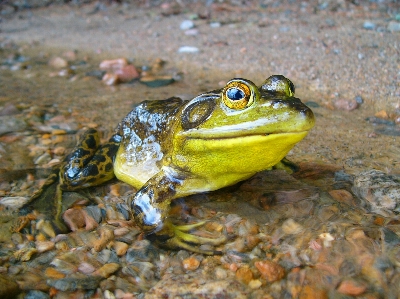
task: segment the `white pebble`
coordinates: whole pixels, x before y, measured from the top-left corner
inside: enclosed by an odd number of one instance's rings
[[[194,25],[193,21],[189,20],[184,20],[180,25],[180,29],[182,30],[186,30],[194,28],[195,25]]]
[[[198,53],[199,51],[200,50],[196,47],[187,46],[183,46],[179,48],[178,53]]]
[[[213,28],[217,28],[221,27],[221,23],[217,22],[212,22],[211,24],[210,22],[210,27]]]

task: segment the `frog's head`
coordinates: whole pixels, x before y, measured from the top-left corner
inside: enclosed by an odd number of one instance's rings
[[[271,167],[279,162],[290,150],[296,143],[303,139],[314,125],[315,121],[312,111],[298,99],[294,95],[295,89],[293,83],[283,76],[275,75],[270,77],[259,87],[249,80],[237,78],[229,81],[224,88],[197,96],[183,107],[181,111],[179,124],[175,126],[172,155],[173,163],[193,173],[203,174],[212,179],[228,173],[240,173],[242,177],[249,176],[257,172]]]

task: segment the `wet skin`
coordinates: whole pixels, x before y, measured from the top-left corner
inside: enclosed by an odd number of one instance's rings
[[[185,232],[201,224],[176,226],[167,219],[171,200],[192,194],[215,190],[231,185],[246,179],[263,170],[269,169],[280,163],[295,144],[303,139],[314,125],[315,120],[312,111],[294,96],[294,87],[291,81],[281,75],[270,76],[259,88],[247,79],[231,79],[224,88],[201,94],[190,101],[185,101],[176,97],[161,101],[145,101],[137,105],[122,121],[117,127],[115,133],[106,144],[100,145],[96,130],[91,129],[84,134],[80,143],[66,159],[58,175],[61,190],[76,190],[101,184],[115,177],[137,188],[138,192],[129,199],[129,206],[138,225],[147,233],[162,237],[167,236],[166,245],[173,248],[182,248],[208,254],[213,252],[200,250],[196,245],[205,243],[220,244],[224,239],[205,239]]]

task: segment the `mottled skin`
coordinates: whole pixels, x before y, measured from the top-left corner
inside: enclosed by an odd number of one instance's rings
[[[134,186],[138,191],[130,200],[129,204],[136,221],[145,232],[168,237],[167,246],[178,247],[209,254],[188,243],[201,244],[207,242],[214,244],[222,243],[223,239],[205,239],[182,232],[197,226],[173,226],[167,219],[170,203],[174,199],[196,193],[214,190],[237,183],[250,177],[260,171],[269,169],[279,163],[296,143],[303,139],[314,124],[314,117],[312,111],[294,96],[294,87],[291,81],[281,75],[270,76],[259,88],[251,81],[243,79],[233,79],[222,89],[202,94],[189,101],[184,101],[179,98],[172,98],[162,101],[146,101],[139,104],[122,120],[108,143],[99,147],[99,139],[96,131],[91,129],[83,137],[81,142],[66,159],[59,172],[60,186],[61,190],[75,190],[104,183],[115,176],[119,179]]]

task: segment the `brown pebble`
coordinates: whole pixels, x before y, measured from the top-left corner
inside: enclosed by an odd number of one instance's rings
[[[35,236],[36,241],[43,242],[41,241],[46,241],[47,239],[47,237],[42,233],[40,233]]]
[[[380,111],[376,113],[375,112],[375,117],[383,119],[388,119],[389,117],[388,113],[384,110],[382,110]]]
[[[358,104],[354,99],[350,100],[343,99],[339,99],[335,101],[334,102],[333,104],[336,109],[340,110],[351,111],[357,108],[358,108]]]
[[[235,275],[238,280],[245,284],[249,284],[249,283],[253,278],[253,274],[251,270],[247,267],[241,267],[243,268],[239,268],[236,272]]]
[[[110,276],[120,268],[120,265],[117,263],[110,263],[103,265],[103,266],[91,274],[94,276],[100,276],[106,278],[107,278]]]
[[[94,250],[97,252],[98,252],[105,248],[105,247],[114,237],[113,230],[110,229],[105,227],[101,227],[100,232],[100,239],[96,240],[93,245]]]
[[[123,242],[117,241],[115,241],[113,247],[115,251],[118,256],[124,256],[127,251],[129,247],[129,245]]]
[[[328,298],[327,291],[319,288],[315,286],[305,285],[302,289],[298,298],[301,299],[326,299]]]
[[[374,220],[374,224],[376,225],[383,226],[385,222],[385,218],[378,216],[376,216]]]
[[[345,203],[352,206],[354,205],[353,198],[352,194],[346,190],[340,189],[338,190],[333,190],[329,191],[329,194],[336,200],[340,202]]]
[[[60,272],[54,268],[52,267],[47,267],[45,271],[45,276],[49,278],[60,279],[64,278],[66,276],[65,274]]]
[[[187,258],[182,261],[182,265],[185,270],[191,271],[195,270],[199,267],[200,263],[200,261],[194,257],[190,257],[188,258]]]
[[[118,79],[122,82],[128,82],[139,77],[139,73],[136,69],[134,65],[128,65],[124,67],[115,71],[114,73],[118,76]]]
[[[352,279],[347,279],[349,280],[343,280],[340,284],[337,290],[340,293],[352,296],[358,296],[362,294],[366,291],[367,287],[366,285],[360,282],[358,282]]]
[[[272,261],[266,260],[264,261],[259,261],[255,262],[255,265],[257,269],[258,269],[262,276],[264,278],[269,282],[274,282],[279,280],[283,278],[285,274],[284,268],[282,267],[278,264]]]
[[[76,231],[80,228],[83,228],[85,225],[85,218],[82,212],[82,209],[76,208],[73,208],[66,210],[62,216],[64,221],[70,229],[72,231]]]
[[[60,156],[65,154],[66,148],[61,146],[57,146],[59,147],[54,148],[53,152],[55,155],[59,155]]]

